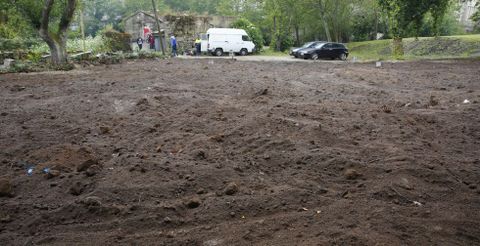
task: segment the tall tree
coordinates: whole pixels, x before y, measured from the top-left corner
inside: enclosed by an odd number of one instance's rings
[[[403,56],[403,42],[402,40],[409,25],[412,23],[418,28],[426,13],[431,13],[434,19],[434,25],[437,30],[435,34],[438,34],[438,25],[442,19],[449,5],[451,0],[378,0],[380,4],[388,14],[390,22],[390,29],[393,36],[393,54],[396,56]]]
[[[59,65],[67,62],[68,55],[66,49],[67,35],[67,31],[72,21],[77,4],[77,0],[46,0],[42,1],[38,0],[10,0],[10,3],[14,5],[18,10],[31,24],[34,29],[38,31],[39,36],[46,42],[50,50],[52,63]]]
[[[433,26],[434,34],[437,38],[440,34],[440,25],[447,11],[450,4],[451,4],[451,0],[430,0],[429,5],[429,10],[433,18]]]
[[[327,21],[327,10],[329,2],[328,0],[316,0],[317,2],[316,6],[321,19],[323,24],[323,28],[324,28],[327,39],[327,41],[331,42],[332,40],[331,36],[330,31],[329,25]]]

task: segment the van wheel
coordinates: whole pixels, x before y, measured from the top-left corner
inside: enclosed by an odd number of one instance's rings
[[[245,49],[241,49],[240,51],[240,55],[242,56],[246,56],[248,53],[247,49],[243,48]]]
[[[223,50],[219,48],[215,50],[215,55],[218,56],[222,56],[223,54]]]

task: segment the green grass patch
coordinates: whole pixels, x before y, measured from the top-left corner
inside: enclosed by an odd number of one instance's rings
[[[405,54],[403,58],[407,60],[422,59],[464,58],[480,56],[480,35],[463,35],[461,36],[450,36],[434,38],[432,37],[422,37],[417,40],[414,38],[407,38],[403,39],[404,48]],[[350,58],[356,57],[357,59],[365,61],[378,60],[395,60],[392,54],[392,40],[375,40],[377,41],[355,42],[346,44],[350,51]]]
[[[284,56],[288,55],[288,50],[284,52],[276,51],[268,47],[264,47],[258,54],[258,55],[267,56]]]

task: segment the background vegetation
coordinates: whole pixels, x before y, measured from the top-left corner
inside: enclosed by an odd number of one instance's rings
[[[224,15],[240,17],[232,26],[246,29],[258,47],[268,46],[277,51],[286,51],[292,46],[298,46],[307,41],[316,40],[328,40],[346,43],[353,42],[349,46],[359,52],[359,57],[363,57],[361,47],[368,47],[375,43],[376,55],[390,57],[390,52],[395,52],[395,47],[390,47],[391,39],[396,38],[446,36],[466,34],[464,29],[457,20],[457,14],[461,0],[287,0],[156,0],[157,8],[161,14],[176,13],[180,12],[201,15]],[[100,52],[118,49],[105,37],[106,30],[112,29],[123,32],[122,18],[140,10],[152,11],[151,0],[78,0],[78,4],[68,32],[67,52],[73,52],[85,49]],[[38,8],[44,1],[24,0],[1,0],[0,5],[0,47],[1,51],[14,50],[27,50],[39,53],[47,53],[50,49],[41,40],[35,27],[25,16],[25,9],[18,7],[20,3]],[[423,53],[411,48],[411,38],[403,42],[406,56],[419,56]],[[57,0],[60,7],[53,11],[52,23],[58,23],[61,10],[61,3],[67,0]],[[81,42],[80,16],[83,16],[86,37],[85,42]],[[476,24],[475,32],[480,31],[480,12],[477,12],[472,19]],[[376,40],[379,34],[386,40],[362,43],[359,42]],[[438,43],[453,45],[460,43],[450,42],[438,41]],[[420,42],[419,47],[426,45]],[[119,50],[128,50],[125,47]]]

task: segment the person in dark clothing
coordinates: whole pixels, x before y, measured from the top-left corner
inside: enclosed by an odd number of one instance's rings
[[[171,39],[170,37],[172,52],[172,57],[178,56],[177,55],[177,41],[174,35],[172,33]]]
[[[155,49],[155,43],[154,36],[152,35],[150,35],[148,41],[150,45],[150,49]]]
[[[200,56],[201,54],[201,39],[199,38],[198,37],[195,41],[195,47],[196,51],[195,54],[196,56]]]
[[[144,41],[140,36],[137,40],[137,43],[139,50],[142,50],[142,48]]]

